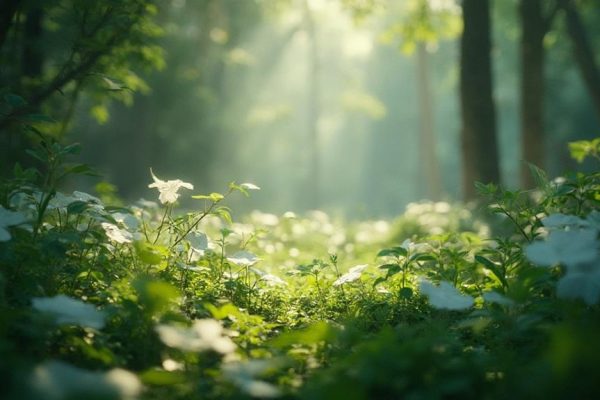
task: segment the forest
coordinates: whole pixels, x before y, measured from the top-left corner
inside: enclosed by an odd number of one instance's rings
[[[365,399],[596,399],[600,392],[600,136],[600,1],[586,0],[0,0],[0,400]]]

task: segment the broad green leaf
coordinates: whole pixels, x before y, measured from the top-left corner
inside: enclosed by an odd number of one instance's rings
[[[435,261],[436,259],[435,257],[429,254],[423,253],[418,253],[413,255],[408,259],[411,261]]]
[[[167,249],[161,246],[151,244],[147,242],[142,241],[138,241],[134,243],[135,252],[143,263],[151,265],[160,265],[163,259],[168,253]]]
[[[413,295],[413,291],[411,288],[405,287],[399,291],[399,293],[400,297],[404,299],[410,299]]]
[[[504,275],[500,270],[500,267],[495,264],[487,258],[481,255],[475,255],[475,260],[481,264],[487,269],[491,271],[494,275],[500,282],[504,288],[508,288],[508,283]]]
[[[180,294],[177,288],[167,282],[156,280],[152,280],[145,278],[140,278],[133,281],[133,286],[137,292],[139,301],[141,302],[152,315],[166,310],[179,298]]]
[[[381,250],[377,255],[377,257],[393,256],[397,257],[401,256],[405,256],[407,255],[407,251],[408,250],[403,247],[397,246],[398,247],[389,248]]]
[[[4,100],[14,108],[22,107],[23,106],[27,105],[27,101],[23,98],[20,96],[11,93],[7,93],[9,94],[4,95]]]

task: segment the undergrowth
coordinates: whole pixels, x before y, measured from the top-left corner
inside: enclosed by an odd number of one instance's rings
[[[69,163],[79,149],[41,137],[38,148],[29,152],[40,167],[25,169],[15,165],[13,176],[0,186],[0,307],[0,397],[10,399],[172,399],[303,398],[307,399],[594,398],[600,391],[600,317],[597,304],[600,298],[600,270],[598,249],[600,173],[574,173],[552,180],[532,166],[539,188],[531,191],[510,191],[492,184],[478,186],[483,202],[479,210],[459,204],[425,202],[412,204],[394,221],[342,222],[317,211],[305,215],[253,213],[240,222],[233,222],[226,202],[230,196],[249,195],[259,187],[251,183],[229,184],[223,193],[195,194],[193,184],[149,175],[149,186],[157,190],[157,202],[143,201],[124,206],[103,183],[98,194],[60,192],[61,183],[71,175],[93,173],[87,166]],[[578,159],[596,155],[594,142],[579,142],[570,147]],[[194,210],[179,210],[177,199],[190,193],[198,203]]]

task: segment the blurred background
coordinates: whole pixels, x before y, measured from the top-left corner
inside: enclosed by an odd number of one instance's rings
[[[0,82],[3,98],[0,110],[2,175],[9,175],[15,163],[32,163],[23,151],[36,138],[22,129],[23,120],[59,140],[82,143],[81,160],[95,167],[126,201],[152,197],[150,167],[163,180],[180,178],[195,185],[194,194],[225,190],[230,181],[255,183],[263,190],[233,206],[237,213],[257,209],[275,213],[320,209],[352,219],[394,216],[402,212],[408,202],[422,200],[468,200],[474,198],[473,181],[496,182],[512,188],[532,188],[526,160],[544,169],[552,177],[577,167],[569,158],[568,141],[596,137],[600,131],[600,83],[597,54],[600,47],[600,3],[593,1],[545,0],[233,0],[142,0],[93,2],[78,0],[21,1],[5,0],[0,7]],[[93,191],[97,178],[71,182],[74,189]]]

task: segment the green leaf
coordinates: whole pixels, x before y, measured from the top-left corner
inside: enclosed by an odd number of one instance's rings
[[[413,291],[411,288],[405,287],[399,291],[399,293],[400,297],[404,299],[410,299],[413,295]]]
[[[172,385],[177,384],[184,383],[187,379],[184,373],[176,371],[167,371],[156,369],[151,369],[145,371],[140,374],[141,379],[144,384],[158,386]]]
[[[81,201],[75,201],[69,204],[68,203],[67,210],[69,214],[71,214],[75,215],[80,214],[86,210],[87,208],[88,210],[89,205],[87,202]]]
[[[145,278],[139,278],[134,281],[133,285],[138,295],[139,300],[152,315],[167,310],[175,300],[179,298],[180,294],[177,288],[167,282],[156,280],[152,280]]]
[[[62,154],[75,155],[80,153],[82,148],[81,144],[79,143],[73,143],[71,144],[66,146],[60,149],[60,153]]]
[[[220,201],[224,199],[224,195],[220,193],[212,193],[208,195],[195,195],[191,196],[193,199],[210,200],[215,203]]]
[[[374,281],[373,286],[373,287],[377,286],[377,285],[386,281],[387,281],[387,277],[379,277]]]
[[[232,224],[232,218],[229,209],[226,207],[218,207],[213,213],[223,219],[226,223],[231,224]]]
[[[542,169],[531,163],[527,163],[528,166],[531,174],[537,187],[544,188],[544,189],[548,187],[549,182],[548,181],[547,174]]]
[[[499,267],[486,257],[479,255],[475,255],[476,261],[483,265],[487,269],[491,271],[494,275],[500,282],[504,288],[508,288],[508,283],[504,275],[500,270]]]
[[[143,263],[151,265],[159,265],[163,260],[164,256],[166,256],[168,252],[167,249],[161,246],[151,244],[143,241],[135,242],[134,247],[137,255]]]
[[[236,318],[242,314],[238,308],[234,304],[228,303],[220,307],[217,307],[209,303],[205,303],[204,308],[209,311],[214,318],[218,320],[223,320],[226,318],[231,317]]]
[[[303,330],[290,331],[282,334],[273,340],[272,345],[280,348],[299,344],[304,345],[313,345],[321,342],[330,340],[334,338],[337,332],[337,330],[332,326],[325,322],[317,322]]]
[[[26,105],[27,105],[27,103],[25,99],[24,99],[20,96],[11,93],[7,93],[9,94],[4,95],[4,99],[11,107],[16,108],[22,107]]]
[[[377,255],[377,257],[393,256],[397,257],[401,256],[405,256],[407,255],[407,251],[405,248],[398,246],[394,247],[381,250]]]
[[[412,262],[413,261],[435,261],[436,259],[435,257],[429,254],[425,253],[418,253],[413,255],[408,259]]]
[[[34,150],[28,149],[26,149],[25,152],[32,157],[43,163],[45,163],[47,160],[44,153],[39,152]]]
[[[590,141],[584,140],[571,142],[568,144],[571,156],[573,158],[580,163],[587,157],[591,155],[596,156],[600,153],[600,137]]]

